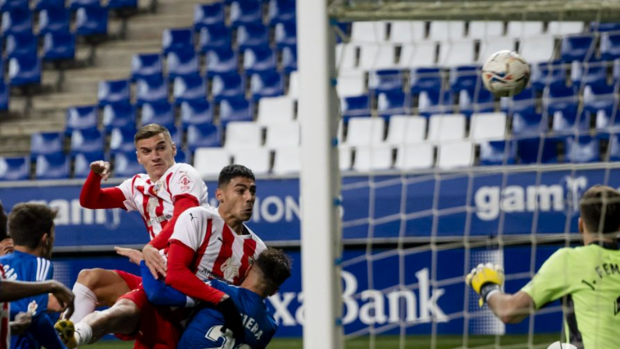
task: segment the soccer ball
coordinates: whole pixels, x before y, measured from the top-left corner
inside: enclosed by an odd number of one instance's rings
[[[577,347],[569,343],[560,343],[559,341],[551,344],[547,349],[577,349]]]
[[[494,94],[501,97],[513,96],[521,92],[528,83],[530,75],[530,69],[528,64],[520,55],[513,51],[508,50],[504,50],[495,53],[486,61],[482,69],[482,79],[486,88]]]

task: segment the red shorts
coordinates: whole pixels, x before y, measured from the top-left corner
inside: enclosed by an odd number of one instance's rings
[[[170,307],[162,306],[156,306],[150,303],[143,288],[140,287],[127,293],[119,298],[129,300],[136,304],[140,312],[140,322],[138,331],[134,335],[115,334],[115,336],[122,340],[135,340],[134,349],[175,349],[182,334],[182,329],[180,321],[184,315],[172,311]],[[181,309],[185,313],[185,309]]]
[[[125,282],[130,290],[132,290],[136,289],[140,285],[142,281],[141,277],[121,270],[114,270]]]

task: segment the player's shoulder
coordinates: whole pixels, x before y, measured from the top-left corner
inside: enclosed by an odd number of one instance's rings
[[[183,214],[187,215],[191,215],[193,217],[203,219],[213,219],[222,220],[222,219],[217,210],[217,209],[211,206],[205,206],[198,206],[192,207],[184,211]]]
[[[167,172],[170,174],[177,175],[187,175],[192,177],[197,176],[199,177],[198,171],[191,165],[186,163],[175,163],[174,165],[169,168]],[[163,175],[166,176],[166,174]]]
[[[263,252],[261,251],[267,248],[265,244],[261,238],[255,233],[246,225],[244,224],[246,231],[250,234],[252,238],[256,243],[257,244],[256,251],[258,252]]]

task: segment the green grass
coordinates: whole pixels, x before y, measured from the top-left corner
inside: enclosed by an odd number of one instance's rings
[[[528,339],[528,335],[511,335],[499,337],[499,348],[522,349],[528,348],[527,343]],[[463,348],[463,340],[462,336],[456,335],[441,335],[436,338],[436,349]],[[431,336],[407,336],[404,348],[409,349],[422,349],[431,348]],[[376,338],[374,344],[374,348],[379,349],[400,349],[400,338],[397,336],[381,336]],[[302,349],[302,339],[274,339],[269,346],[270,349]],[[84,348],[91,349],[131,349],[133,346],[133,342],[112,341],[103,341]],[[468,348],[473,348],[485,346],[494,345],[496,341],[497,337],[493,336],[473,336],[469,338]],[[370,339],[367,337],[361,337],[355,339],[347,340],[345,344],[346,349],[371,349]],[[535,336],[533,342],[543,348],[560,338],[560,334],[540,334]]]

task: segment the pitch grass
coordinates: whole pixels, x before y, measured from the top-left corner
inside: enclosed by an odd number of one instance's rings
[[[493,336],[470,336],[467,348],[472,348],[481,347],[488,348],[525,349],[529,348],[527,343],[528,339],[528,335],[506,335],[499,338],[499,346],[495,347],[497,337]],[[436,349],[464,348],[462,336],[454,335],[441,335],[436,338]],[[116,340],[111,340],[107,341],[102,341],[93,345],[82,347],[85,349],[131,349],[133,346],[133,342],[124,342]],[[422,349],[431,348],[431,336],[407,336],[405,346],[406,349]],[[383,336],[375,338],[374,349],[400,349],[400,338],[397,336]],[[273,339],[268,349],[302,349],[302,339]],[[533,343],[538,348],[544,349],[553,342],[559,340],[560,334],[537,334],[534,338]],[[371,349],[371,344],[369,338],[364,337],[348,340],[345,342],[345,349]]]

